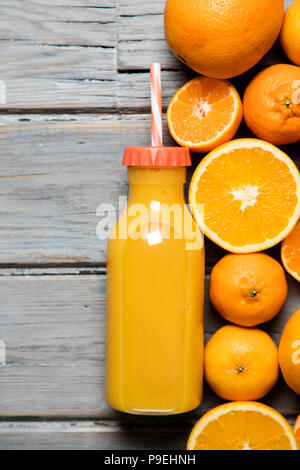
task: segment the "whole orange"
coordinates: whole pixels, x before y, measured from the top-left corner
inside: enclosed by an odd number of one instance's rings
[[[284,378],[289,387],[295,391],[300,396],[300,310],[299,308],[290,319],[284,329],[280,343],[279,350],[279,361],[281,370]]]
[[[268,334],[261,330],[244,328],[232,325],[229,325],[222,328],[215,333],[205,346],[204,365],[205,376],[206,380],[215,393],[223,399],[232,401],[241,400],[254,400],[259,399],[266,395],[272,388],[278,380],[279,373],[278,352],[276,345]]]
[[[283,24],[281,32],[281,43],[284,50],[289,59],[295,64],[300,66],[300,0],[295,0],[292,4],[288,9],[285,15]]]
[[[270,49],[280,32],[284,14],[284,0],[278,0],[182,0],[167,0],[165,10],[165,32],[167,43],[178,59],[199,73],[209,77],[227,79],[244,73],[258,62]]]
[[[278,145],[282,145],[294,143],[300,140],[300,67],[287,64],[279,64],[270,67],[258,74],[247,87],[244,97],[244,114],[245,120],[248,126],[256,136],[273,144]]]
[[[252,327],[270,320],[277,315],[287,297],[288,289],[285,274],[283,269],[279,263],[271,257],[263,253],[256,253],[252,254],[229,254],[222,258],[214,267],[211,274],[210,285],[210,298],[212,303],[216,309],[226,320],[239,325],[247,327]]]

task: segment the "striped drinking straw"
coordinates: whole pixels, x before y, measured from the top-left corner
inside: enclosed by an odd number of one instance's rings
[[[151,77],[151,105],[152,127],[152,146],[159,147],[163,146],[162,135],[162,102],[161,79],[161,67],[159,63],[155,63],[150,65]]]

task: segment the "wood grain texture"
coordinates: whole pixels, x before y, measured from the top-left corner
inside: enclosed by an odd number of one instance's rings
[[[9,276],[7,271],[5,276],[0,276],[0,339],[5,342],[7,350],[7,363],[5,367],[0,368],[0,417],[7,417],[95,417],[121,420],[125,424],[150,424],[157,421],[123,415],[112,410],[105,404],[104,389],[105,334],[105,277],[101,275],[68,274],[61,276],[56,274],[36,275]],[[281,381],[264,401],[288,416],[300,413],[300,399]],[[278,317],[264,327],[278,344],[282,329],[288,319],[299,306],[298,283],[289,277],[290,296]],[[226,323],[213,309],[206,294],[205,316],[205,336],[206,340],[220,327]],[[192,420],[221,402],[206,386],[204,400],[200,408],[190,415]]]
[[[22,422],[6,423],[0,423],[0,450],[74,450],[165,450],[184,450],[189,433],[193,425],[193,421],[187,419],[183,422],[175,422],[168,426],[161,421],[144,426],[112,421],[103,421],[99,422],[89,421],[26,423]]]
[[[42,118],[31,116],[19,118],[31,121],[8,120],[0,128],[0,137],[1,141],[0,154],[1,192],[0,196],[2,211],[0,221],[1,226],[0,239],[0,262],[5,263],[29,263],[88,262],[105,263],[106,242],[97,240],[96,227],[100,219],[95,216],[98,204],[107,203],[118,205],[119,195],[127,193],[126,170],[120,165],[125,145],[139,141],[143,142],[145,138],[144,120],[140,119],[134,124],[127,120],[106,117],[90,116],[51,116]]]
[[[38,6],[49,6],[50,3],[53,6],[65,7],[69,7],[86,8],[87,6],[91,8],[114,8],[117,4],[117,0],[61,0],[34,0],[34,4]],[[6,4],[9,4],[9,0],[7,0]]]
[[[52,426],[47,423],[38,423],[25,427],[23,423],[19,423],[4,427],[2,433],[0,428],[0,450],[118,450],[184,450],[190,429],[192,429],[192,425],[188,423],[180,428],[176,427],[156,426],[142,427],[130,426],[119,426],[115,423],[99,424],[91,422],[83,423],[73,422],[75,423],[60,423],[56,426]]]
[[[164,5],[166,2],[166,0],[152,0],[151,2],[147,2],[136,0],[118,0],[118,15],[121,17],[139,16],[150,15],[161,15],[164,9]]]
[[[87,0],[84,7],[78,8],[68,5],[68,1],[63,5],[52,4],[50,1],[46,4],[40,3],[33,0],[2,0],[0,8],[0,40],[26,41],[31,42],[31,46],[35,43],[50,45],[60,45],[69,46],[73,45],[90,46],[114,46],[116,43],[116,9],[113,5],[111,8],[103,7],[95,7],[93,0]]]
[[[7,366],[0,369],[0,415],[5,416],[58,415],[56,416],[99,415],[101,410],[106,408],[104,400],[104,376],[105,284],[101,276],[55,276],[37,276],[33,278],[29,276],[4,278],[0,278],[2,305],[0,325],[0,336],[6,344],[7,352]]]
[[[85,108],[112,109],[116,107],[117,99],[116,60],[117,23],[115,2],[73,1],[57,2],[12,0],[0,2],[0,46],[1,50],[0,65],[1,72],[0,79],[5,82],[7,90],[7,103],[1,106],[0,109],[76,109]]]
[[[151,100],[149,76],[149,72],[145,70],[145,73],[119,73],[118,78],[118,108],[124,111],[129,111],[136,110],[136,112],[150,112]],[[195,77],[196,75],[193,71],[181,68],[183,69],[176,71],[163,71],[161,76],[162,80],[162,92],[163,106],[165,111],[171,100],[180,87],[184,85],[189,80]]]

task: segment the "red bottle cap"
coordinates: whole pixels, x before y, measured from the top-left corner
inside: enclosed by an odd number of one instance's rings
[[[188,148],[178,147],[127,147],[125,151],[123,162],[123,166],[132,166],[163,167],[184,167],[191,166],[191,160],[190,151]]]

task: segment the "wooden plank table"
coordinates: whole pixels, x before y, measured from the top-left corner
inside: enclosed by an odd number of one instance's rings
[[[164,41],[163,24],[164,0],[50,0],[0,0],[0,79],[6,83],[7,103],[0,106],[0,197],[1,207],[0,230],[0,338],[6,345],[6,365],[0,368],[0,449],[183,449],[192,424],[202,413],[221,402],[206,386],[202,407],[189,415],[161,418],[125,416],[108,408],[104,398],[105,324],[105,242],[96,238],[97,208],[102,202],[118,205],[119,196],[127,193],[126,171],[121,166],[123,148],[128,145],[148,145],[150,141],[150,101],[148,68],[151,61],[161,61],[163,68],[164,108],[178,87],[196,74],[180,64],[169,51]],[[292,423],[300,408],[300,399],[281,381],[264,401],[279,409]],[[284,323],[299,306],[299,284],[288,276],[289,298],[279,316],[265,327],[278,344]],[[255,68],[233,82],[242,94],[250,78],[267,65],[287,61],[278,44]],[[211,306],[206,295],[206,340],[224,323]],[[207,241],[207,282],[211,268],[225,252]],[[300,167],[299,144],[284,149]],[[252,136],[243,124],[238,136]],[[195,154],[189,178],[200,159]],[[172,142],[164,123],[165,142]],[[269,252],[279,260],[279,247]]]

